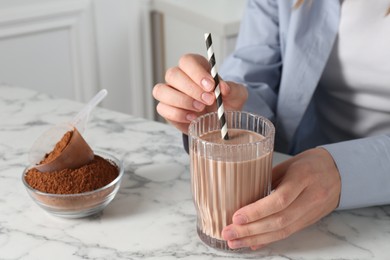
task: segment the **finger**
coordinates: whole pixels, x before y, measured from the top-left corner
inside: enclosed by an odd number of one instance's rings
[[[223,230],[222,235],[224,239],[229,240],[242,238],[275,231],[281,230],[285,228],[293,223],[303,219],[307,218],[307,213],[312,209],[317,207],[320,203],[326,196],[316,190],[309,191],[306,190],[300,194],[295,201],[288,206],[285,210],[281,211],[266,217],[258,221],[253,222],[243,225],[230,225]]]
[[[214,80],[210,73],[210,66],[207,60],[203,56],[195,54],[188,54],[181,57],[179,61],[179,68],[184,71],[188,75],[190,75],[190,78],[197,84],[203,88],[203,90],[209,92],[214,90],[215,84]]]
[[[206,92],[196,83],[184,72],[178,67],[174,67],[169,69],[168,69],[165,75],[165,79],[168,84],[172,87],[185,94],[207,105],[213,104],[215,99],[213,92]]]
[[[222,94],[222,98],[224,102],[225,107],[229,110],[242,110],[243,106],[247,100],[248,98],[248,92],[245,86],[232,82],[228,82],[221,80],[220,83],[220,89]]]
[[[194,99],[183,93],[178,91],[170,86],[165,84],[157,84],[153,89],[152,93],[154,98],[164,104],[187,110],[194,111],[201,111],[205,108],[204,104]]]
[[[229,96],[234,97],[234,100],[236,100],[241,103],[245,103],[248,97],[248,93],[246,89],[243,85],[235,83],[236,82],[226,81],[221,81],[221,85],[220,83],[221,88],[221,92],[223,96]],[[225,89],[226,87],[226,91]]]
[[[227,96],[231,94],[231,88],[227,82],[226,82],[221,79],[220,80],[220,89],[222,96]]]
[[[257,201],[242,208],[235,212],[232,220],[234,224],[244,224],[252,222],[263,218],[283,210],[289,206],[299,195],[303,191],[307,184],[299,178],[296,178],[295,173],[291,171],[291,174],[287,174],[283,180],[274,192],[264,198]]]
[[[228,240],[228,246],[232,249],[247,247],[251,247],[257,245],[269,244],[276,241],[282,240],[288,237],[296,232],[301,230],[313,224],[324,214],[323,211],[316,208],[312,210],[306,214],[306,218],[299,219],[299,220],[284,228],[273,232],[264,233],[240,239],[232,240]]]
[[[249,247],[252,248],[250,249],[254,251],[265,247],[269,244],[260,244],[258,245],[253,246]]]
[[[171,122],[176,123],[190,123],[190,121],[194,120],[198,116],[194,112],[174,107],[160,102],[157,106],[156,109],[159,114],[163,117]]]
[[[336,204],[331,202],[334,201],[334,197],[338,197],[338,194],[332,191],[329,191],[324,188],[317,188],[312,189],[307,188],[288,208],[283,211],[267,217],[259,221],[243,225],[231,225],[225,228],[222,233],[224,239],[229,240],[226,235],[229,234],[235,234],[236,238],[229,239],[231,240],[243,240],[244,241],[234,243],[240,243],[246,246],[253,246],[259,244],[269,243],[278,240],[283,239],[295,232],[302,229],[307,226],[316,222],[323,217],[331,212],[336,206]]]

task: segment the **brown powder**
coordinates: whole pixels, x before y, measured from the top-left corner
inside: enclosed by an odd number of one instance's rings
[[[93,161],[88,164],[77,169],[64,169],[59,171],[49,172],[41,172],[34,168],[27,171],[25,178],[27,183],[33,188],[42,192],[54,194],[76,194],[95,190],[105,186],[114,180],[118,176],[119,172],[118,167],[113,163],[99,156],[95,155]]]
[[[73,133],[73,131],[70,131],[66,132],[59,142],[57,142],[54,148],[50,153],[46,154],[44,159],[38,164],[41,164],[48,163],[52,161],[57,157],[59,156],[59,155],[65,148],[68,144],[72,137]]]

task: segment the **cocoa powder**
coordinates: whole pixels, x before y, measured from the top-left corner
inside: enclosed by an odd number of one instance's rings
[[[35,168],[32,168],[28,170],[25,176],[25,180],[32,188],[45,193],[56,194],[76,194],[96,190],[112,182],[119,175],[119,169],[115,164],[97,155],[95,155],[93,160],[87,164],[75,169],[66,168],[61,170],[56,171],[42,172]],[[73,131],[67,131],[64,135],[56,144],[54,148],[50,153],[46,154],[44,159],[39,163],[42,164],[47,163],[57,158],[66,147],[72,138]]]
[[[92,161],[90,160],[85,164],[80,167],[73,169],[68,168],[43,172],[34,167],[40,168],[40,165],[27,169],[23,175],[23,179],[28,188],[29,195],[43,208],[57,216],[75,218],[84,217],[98,212],[104,208],[114,197],[119,187],[120,180],[113,183],[119,176],[122,171],[116,163],[115,160],[107,159],[95,154]],[[51,152],[46,155],[41,164],[49,163],[60,156],[68,150],[64,150],[71,142],[71,138],[77,136],[77,132],[69,131],[64,135]],[[41,192],[34,192],[33,189]],[[106,186],[111,183],[114,185]]]
[[[115,164],[97,155],[96,154],[92,162],[77,169],[64,169],[59,171],[47,172],[39,172],[36,168],[32,168],[26,173],[25,178],[26,181],[32,188],[42,192],[54,194],[76,194],[96,190],[112,182],[119,174],[119,169]]]
[[[73,131],[69,131],[67,132],[66,132],[59,142],[57,142],[54,148],[50,153],[46,154],[44,158],[39,164],[41,164],[48,163],[52,161],[57,157],[58,157],[61,152],[65,149],[72,137],[73,133]]]

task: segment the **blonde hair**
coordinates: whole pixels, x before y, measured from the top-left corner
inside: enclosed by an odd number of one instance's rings
[[[305,0],[297,0],[294,5],[294,8],[298,8],[299,7],[303,4]],[[385,16],[386,16],[390,15],[390,6],[389,6],[385,14]]]
[[[294,8],[298,8],[299,7],[303,4],[305,0],[297,0],[295,4],[294,3]]]

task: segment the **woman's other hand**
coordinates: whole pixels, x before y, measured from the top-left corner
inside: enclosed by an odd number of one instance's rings
[[[270,195],[238,210],[233,216],[233,224],[225,227],[222,233],[223,238],[228,241],[229,247],[233,248],[250,247],[253,249],[258,249],[270,243],[286,238],[292,234],[316,222],[331,212],[338,206],[341,189],[341,182],[339,173],[331,155],[324,148],[315,148],[299,154],[276,166],[273,170],[273,181],[272,185],[274,190]]]

